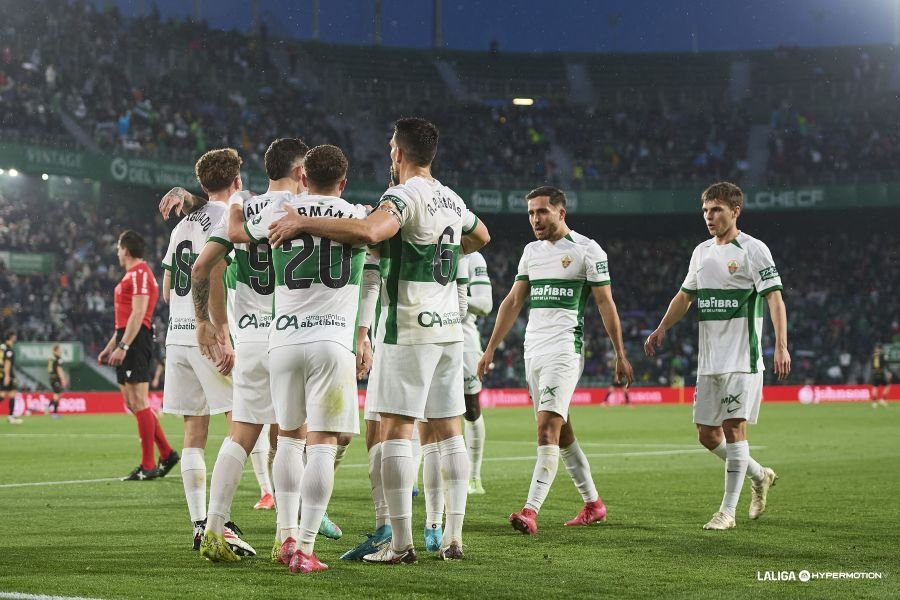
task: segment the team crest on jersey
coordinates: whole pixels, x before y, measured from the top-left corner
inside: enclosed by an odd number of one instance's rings
[[[727,265],[729,273],[732,275],[736,274],[734,273],[739,269],[738,264],[736,261],[732,260],[733,261],[729,261],[728,265]]]
[[[571,258],[567,255],[566,255],[561,259],[561,263],[563,267],[564,268],[568,268],[572,263],[573,262]]]

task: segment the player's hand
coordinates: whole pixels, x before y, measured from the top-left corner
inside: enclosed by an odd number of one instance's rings
[[[785,380],[789,375],[791,368],[791,358],[787,348],[780,348],[776,347],[774,358],[774,370],[778,380],[781,381]]]
[[[163,196],[159,204],[159,210],[165,221],[170,217],[173,210],[178,217],[183,216],[184,212],[184,204],[189,192],[181,187],[173,188]]]
[[[117,348],[109,355],[108,364],[114,367],[121,365],[125,358],[126,352],[123,348]]]
[[[109,356],[112,349],[106,348],[98,354],[97,359],[98,364],[103,365],[108,364]]]
[[[8,387],[10,384],[11,380],[9,376],[4,376],[3,381],[3,383],[4,387]]]
[[[279,247],[285,242],[293,239],[303,232],[303,228],[309,218],[298,214],[297,212],[292,211],[269,225],[269,232],[268,237],[270,245],[273,249]]]
[[[199,348],[202,355],[215,363],[220,357],[218,354],[218,343],[215,326],[208,320],[198,320],[196,324],[196,335]]]
[[[362,380],[369,372],[373,363],[373,352],[371,343],[367,336],[357,340],[356,365],[356,374],[358,380]]]
[[[617,357],[615,367],[615,381],[618,385],[624,383],[626,388],[630,386],[634,380],[633,368],[628,359],[623,356]]]
[[[483,381],[487,373],[494,368],[493,359],[494,351],[492,350],[488,351],[486,350],[479,361],[476,369],[476,373],[480,381]]]
[[[651,357],[656,356],[656,348],[660,348],[662,345],[666,335],[666,330],[660,326],[649,335],[644,344],[644,349],[646,354]]]
[[[215,361],[215,365],[219,373],[225,376],[230,375],[235,363],[235,356],[233,348],[228,337],[221,334],[218,335],[218,351],[219,359]]]

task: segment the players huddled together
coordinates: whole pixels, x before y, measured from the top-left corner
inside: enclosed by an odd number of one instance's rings
[[[390,143],[390,183],[374,209],[342,200],[350,164],[340,148],[328,144],[309,148],[298,138],[274,139],[264,156],[269,188],[258,195],[243,189],[238,152],[228,148],[206,152],[194,166],[204,197],[174,187],[159,203],[163,216],[182,215],[166,250],[162,294],[170,309],[163,411],[185,418],[182,453],[170,449],[152,412],[138,419],[144,446],[142,464],[126,479],[147,480],[161,476],[180,461],[194,550],[212,562],[235,562],[256,554],[231,519],[232,500],[250,456],[263,494],[256,508],[277,508],[271,559],[300,574],[327,570],[313,551],[317,534],[337,539],[342,533],[327,515],[336,472],[353,437],[360,433],[356,380],[369,376],[364,413],[375,530],[340,559],[385,564],[417,563],[412,504],[421,460],[426,508],[423,547],[444,560],[463,560],[463,526],[468,495],[486,493],[480,473],[486,433],[479,402],[482,378],[493,368],[493,355],[527,304],[530,308],[524,342],[527,382],[537,424],[537,456],[524,507],[508,517],[513,529],[536,535],[538,515],[562,461],[585,504],[567,526],[585,526],[606,520],[607,512],[573,428],[568,408],[584,366],[583,314],[592,296],[615,352],[615,381],[627,387],[634,379],[611,286],[614,265],[597,241],[568,227],[564,192],[550,186],[537,187],[525,197],[535,241],[524,247],[512,288],[500,306],[492,334],[483,352],[475,321],[493,310],[487,263],[479,250],[490,241],[490,232],[459,195],[436,179],[430,170],[438,149],[438,129],[425,119],[398,119]],[[751,520],[761,516],[777,474],[751,459],[745,424],[756,422],[761,400],[763,299],[768,304],[776,334],[775,373],[782,379],[791,371],[781,279],[767,245],[737,229],[744,194],[732,183],[711,185],[700,198],[709,238],[695,248],[686,278],[657,329],[645,341],[650,356],[696,300],[700,320],[700,348],[694,418],[701,444],[725,461],[725,492],[721,506],[704,529],[730,529],[745,476],[752,481]],[[140,339],[157,285],[140,280],[143,248],[129,232],[118,241],[130,308],[117,313],[117,331],[99,359],[119,367],[123,392],[136,414],[145,410],[149,364]],[[230,431],[218,452],[207,491],[205,452],[211,415],[225,413]],[[159,446],[160,464],[153,467],[153,440]]]

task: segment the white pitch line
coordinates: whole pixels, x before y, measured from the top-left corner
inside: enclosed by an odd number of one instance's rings
[[[0,592],[0,599],[19,600],[100,600],[95,598],[64,596],[37,594],[39,595],[11,592]]]
[[[7,437],[12,438],[44,437],[61,438],[139,438],[136,434],[97,433],[4,433],[0,435],[0,440]]]
[[[656,450],[625,452],[593,453],[584,454],[589,458],[609,458],[620,457],[624,458],[695,454],[709,453],[705,448],[695,448],[693,449]],[[99,479],[54,481],[46,482],[36,482],[5,484],[0,484],[0,489],[5,489],[29,487],[37,487],[117,481],[121,478],[103,478]],[[502,462],[531,461],[535,459],[534,454],[525,456],[497,457],[487,457],[482,460],[485,462]],[[368,463],[358,463],[356,464],[341,464],[341,469],[369,468]],[[754,446],[754,451],[767,449],[765,446]],[[172,478],[178,478],[180,474],[172,474]],[[245,471],[250,470],[245,467]]]

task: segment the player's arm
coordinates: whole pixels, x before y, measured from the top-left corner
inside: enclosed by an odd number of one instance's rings
[[[192,298],[194,305],[198,344],[203,355],[215,362],[218,369],[222,374],[230,373],[234,360],[234,355],[230,343],[230,334],[227,321],[227,294],[224,282],[225,270],[227,266],[224,258],[227,248],[219,243],[213,242],[205,245],[192,270]]]
[[[594,285],[591,289],[599,311],[602,321],[616,353],[615,376],[616,383],[624,382],[630,386],[634,379],[633,369],[626,356],[622,334],[621,323],[613,297],[610,285]]]
[[[12,363],[5,354],[2,361],[4,361],[3,368],[4,373],[3,378],[4,386],[9,386],[11,379],[11,371]]]
[[[468,312],[477,316],[484,316],[490,313],[493,308],[493,295],[491,282],[487,276],[483,276],[475,278],[470,277],[468,288]]]
[[[168,304],[170,303],[171,277],[171,271],[167,268],[164,273],[162,283],[160,287],[162,291],[162,296],[165,303]]]
[[[63,387],[68,387],[67,377],[65,372],[61,365],[57,363],[55,367],[55,373],[60,382]]]
[[[235,192],[229,199],[227,219],[227,238],[233,243],[249,243],[252,241],[248,233],[245,229],[245,222],[243,204],[244,200],[253,195],[248,191]]]
[[[779,380],[785,380],[790,373],[791,365],[791,358],[788,350],[787,333],[787,324],[786,307],[780,290],[775,290],[770,292],[765,296],[769,309],[775,333],[775,341],[774,370]]]
[[[109,357],[109,364],[112,366],[117,366],[123,362],[130,346],[138,334],[149,305],[149,295],[135,293],[132,297],[131,312],[126,323],[125,331],[119,343]]]
[[[375,315],[377,300],[380,292],[381,282],[380,270],[377,257],[370,251],[364,266],[362,288],[360,298],[357,333],[357,347],[356,351],[357,367],[357,376],[360,380],[367,374],[372,365],[372,347],[368,334]]]
[[[322,238],[328,238],[336,242],[349,244],[354,246],[373,245],[393,237],[399,231],[401,222],[399,210],[389,201],[383,201],[366,219],[351,219],[312,217],[303,216],[294,211],[288,211],[286,215],[269,225],[268,237],[272,247],[278,247],[285,242],[296,238],[304,232]]]
[[[464,231],[461,242],[462,250],[464,254],[470,254],[479,250],[489,243],[490,239],[490,234],[484,222],[479,219],[473,214],[472,215],[476,220],[474,228],[468,231]]]
[[[657,329],[650,334],[644,344],[644,348],[647,355],[652,357],[656,354],[655,349],[661,347],[667,331],[680,321],[688,311],[694,299],[694,295],[681,288],[676,294],[671,301],[665,314]]]
[[[529,280],[520,279],[515,281],[509,293],[500,305],[493,330],[482,357],[477,366],[477,376],[483,380],[493,361],[493,354],[509,332],[516,321],[528,297],[530,289]]]
[[[174,187],[161,198],[158,209],[165,220],[169,219],[173,210],[177,216],[182,216],[190,213],[206,203],[206,199],[196,196],[187,190],[181,187]]]

